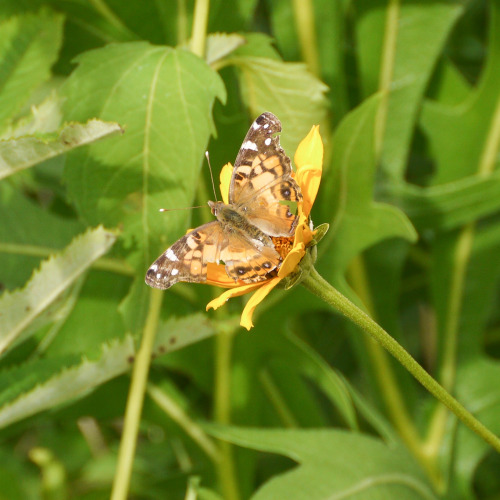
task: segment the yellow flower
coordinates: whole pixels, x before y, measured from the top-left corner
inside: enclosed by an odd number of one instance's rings
[[[294,159],[296,168],[294,177],[301,189],[303,199],[297,206],[299,219],[293,240],[286,238],[273,238],[277,250],[282,256],[284,260],[279,268],[277,275],[261,282],[247,284],[240,281],[235,281],[227,275],[223,264],[208,264],[207,279],[205,283],[230,289],[207,305],[207,310],[211,308],[216,309],[225,304],[230,298],[256,291],[248,301],[242,313],[240,325],[250,330],[253,326],[252,319],[253,312],[257,306],[281,280],[293,272],[306,253],[306,247],[313,238],[313,232],[309,226],[309,215],[318,191],[321,178],[323,155],[323,145],[319,131],[319,126],[313,126],[309,133],[298,146]],[[228,204],[229,185],[233,166],[229,163],[222,168],[220,179],[220,187],[224,203]]]

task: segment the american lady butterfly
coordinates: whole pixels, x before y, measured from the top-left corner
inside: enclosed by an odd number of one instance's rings
[[[149,286],[165,290],[179,281],[192,282],[202,282],[207,280],[207,263],[224,263],[227,274],[230,278],[247,283],[262,281],[281,264],[281,258],[275,248],[271,237],[289,237],[293,235],[298,219],[290,210],[288,205],[280,202],[296,202],[302,199],[300,188],[291,175],[291,164],[275,134],[282,131],[281,122],[272,113],[266,112],[257,118],[251,126],[238,153],[233,170],[229,190],[229,204],[209,201],[209,205],[217,220],[198,227],[181,238],[164,252],[148,269],[145,280]]]

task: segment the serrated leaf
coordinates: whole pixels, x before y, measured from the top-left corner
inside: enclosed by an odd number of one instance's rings
[[[39,85],[49,78],[51,65],[56,61],[62,37],[63,16],[43,9],[37,14],[27,14],[0,21],[0,87],[2,91],[0,95],[0,127],[4,126],[7,120],[13,116],[29,98],[32,91]]]
[[[96,119],[91,119],[86,124],[70,123],[63,126],[57,135],[41,137],[24,137],[0,141],[0,179],[4,178],[43,161],[68,152],[76,148],[119,133],[123,133],[123,129],[117,123],[107,122]]]
[[[54,132],[61,126],[62,118],[61,102],[57,95],[53,92],[39,104],[32,106],[29,115],[21,118],[6,128],[0,136],[0,140],[15,139],[26,136],[31,136],[37,134],[46,134]]]
[[[137,244],[134,265],[144,271],[167,245],[167,241],[185,231],[187,214],[180,212],[171,214],[167,217],[158,213],[159,208],[167,206],[175,208],[189,206],[194,195],[207,143],[213,128],[211,109],[216,97],[223,100],[225,92],[221,79],[206,63],[187,51],[139,42],[113,45],[81,55],[77,60],[79,64],[61,90],[66,99],[64,105],[67,118],[79,121],[95,116],[105,120],[118,120],[128,131],[123,137],[92,145],[84,151],[74,152],[68,157],[65,173],[70,194],[82,216],[92,224],[103,222],[108,225],[123,224],[123,235],[127,242]]]
[[[25,328],[53,303],[90,265],[110,248],[116,239],[116,234],[99,227],[90,230],[76,238],[65,250],[43,262],[39,269],[35,271],[31,278],[24,288],[9,292],[5,292],[0,298],[0,353],[4,353],[19,337]]]
[[[403,447],[389,447],[379,440],[359,434],[337,430],[289,430],[225,427],[213,425],[206,425],[208,432],[219,438],[241,446],[262,451],[284,455],[300,464],[291,470],[269,480],[252,496],[252,500],[262,500],[284,498],[291,500],[319,500],[353,498],[361,500],[377,498],[431,499],[436,499],[431,487],[418,466]]]
[[[301,63],[292,63],[260,57],[234,55],[230,60],[240,71],[240,80],[244,99],[251,113],[255,117],[266,110],[275,114],[283,124],[284,133],[280,137],[281,143],[291,156],[299,143],[309,131],[312,125],[321,122],[325,115],[327,102],[324,95],[329,88],[308,71],[306,65]]]
[[[84,396],[100,385],[117,376],[129,371],[136,353],[132,336],[128,334],[125,338],[115,340],[103,345],[99,356],[94,359],[80,359],[75,356],[58,357],[28,362],[17,368],[0,373],[0,428],[39,412]],[[199,314],[187,318],[170,320],[160,323],[152,355],[156,357],[179,349],[213,335],[214,331],[204,315]]]
[[[9,182],[0,183],[0,243],[0,248],[2,263],[0,267],[0,280],[7,289],[17,288],[25,283],[29,278],[34,267],[38,265],[40,258],[33,257],[30,251],[40,249],[43,256],[48,249],[60,249],[70,243],[71,239],[86,229],[82,224],[74,219],[59,216],[43,208],[32,200],[12,187]]]

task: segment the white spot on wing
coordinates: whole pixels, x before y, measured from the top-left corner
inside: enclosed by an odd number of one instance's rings
[[[161,273],[157,273],[156,277],[158,278],[156,279],[160,279],[162,275]]]
[[[252,127],[255,131],[256,130],[260,128],[260,125],[256,122],[258,121],[254,121],[253,125],[252,123]],[[267,126],[267,124],[266,124],[264,128],[268,127]]]
[[[269,127],[269,123],[267,123],[262,127],[265,129],[267,129]]]
[[[177,269],[172,269],[171,274],[173,276],[177,275],[179,272],[179,270]]]
[[[242,149],[247,149],[251,150],[256,151],[258,150],[257,145],[253,142],[248,140],[242,144]]]
[[[172,250],[173,249],[168,249],[165,255],[167,259],[174,262],[179,260],[178,258]]]
[[[150,268],[153,272],[157,271],[158,267],[157,264],[152,264]]]
[[[271,144],[271,140],[272,139],[268,138],[264,141],[266,146],[269,146]]]

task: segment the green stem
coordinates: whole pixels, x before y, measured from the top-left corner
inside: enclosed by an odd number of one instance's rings
[[[233,340],[236,329],[232,323],[224,322],[220,316],[225,313],[219,309],[216,313],[221,320],[218,322],[219,330],[216,336],[215,381],[215,404],[214,415],[215,421],[221,424],[227,425],[231,423],[231,361]],[[240,496],[236,478],[236,474],[233,456],[233,448],[231,444],[222,440],[219,445],[220,451],[220,459],[218,465],[218,475],[224,498],[227,500],[239,500]]]
[[[149,309],[143,333],[141,344],[134,363],[125,415],[123,432],[120,444],[117,467],[114,479],[111,500],[123,500],[127,498],[132,470],[141,415],[152,353],[160,314],[163,292],[157,289],[151,289]]]
[[[454,398],[434,379],[426,372],[406,350],[372,319],[320,276],[318,272],[313,268],[308,276],[301,282],[306,288],[348,318],[377,341],[405,367],[432,395],[448,408],[468,427],[493,447],[496,451],[500,452],[500,439],[481,423]]]
[[[208,21],[209,5],[210,4],[209,0],[196,0],[194,10],[193,28],[191,40],[191,52],[203,59],[205,55],[205,50],[207,30]]]
[[[396,45],[398,30],[398,22],[400,7],[399,0],[390,0],[387,9],[385,31],[380,74],[379,75],[379,90],[382,94],[382,97],[376,119],[377,123],[375,141],[375,149],[376,157],[380,158],[383,148],[383,144],[385,133],[388,110],[391,83],[393,78],[394,65],[396,52]]]
[[[298,38],[303,59],[306,63],[311,73],[318,77],[320,76],[320,67],[316,36],[317,32],[315,28],[314,9],[312,0],[293,0],[292,4]]]
[[[434,464],[425,453],[422,446],[422,441],[414,424],[409,415],[398,384],[387,355],[379,343],[371,337],[365,336],[367,349],[374,367],[374,373],[379,386],[381,395],[391,420],[401,438],[409,449],[426,470],[438,492],[444,484]],[[374,307],[372,302],[363,259],[360,257],[355,259],[350,267],[349,277],[356,292],[369,312],[373,316]]]
[[[187,23],[187,15],[186,0],[177,0],[177,41],[178,45],[184,45],[187,41],[188,34]]]

